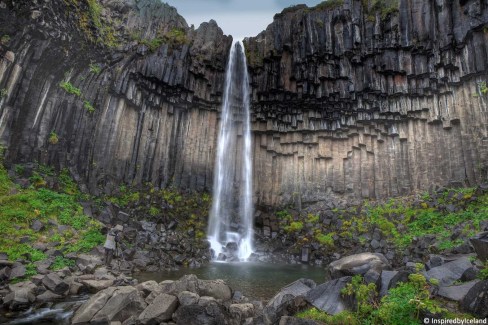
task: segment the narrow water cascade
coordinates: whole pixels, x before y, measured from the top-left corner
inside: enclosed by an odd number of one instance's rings
[[[209,220],[208,237],[214,254],[214,258],[223,261],[246,261],[253,252],[253,218],[251,141],[250,118],[249,81],[243,43],[239,41],[231,46],[227,68],[216,159],[213,192],[213,201]]]

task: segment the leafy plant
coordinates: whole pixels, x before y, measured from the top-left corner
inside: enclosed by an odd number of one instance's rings
[[[2,35],[2,37],[0,39],[0,44],[3,45],[8,45],[8,43],[9,43],[11,39],[9,35],[5,34],[6,35]]]
[[[8,94],[8,90],[6,88],[2,88],[1,90],[0,88],[0,99],[5,98],[6,98]]]
[[[95,108],[93,106],[89,101],[85,100],[84,103],[84,107],[90,114],[94,112],[95,110]]]
[[[48,140],[50,144],[54,145],[58,143],[59,141],[58,135],[54,132],[56,131],[52,131],[49,136],[49,139]]]
[[[99,74],[101,73],[101,69],[100,65],[94,63],[90,63],[89,66],[89,70],[90,72],[95,74]]]
[[[81,97],[81,90],[72,85],[69,81],[63,81],[60,83],[60,87],[70,94],[72,94],[76,96]]]
[[[74,267],[75,265],[75,261],[61,256],[56,256],[56,257],[53,263],[50,268],[50,269],[54,270],[58,270],[62,269],[66,267]]]

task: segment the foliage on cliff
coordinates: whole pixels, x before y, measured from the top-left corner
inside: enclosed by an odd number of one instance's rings
[[[427,250],[432,253],[448,252],[465,243],[467,239],[471,237],[481,230],[482,224],[488,222],[488,191],[478,188],[462,188],[460,189],[446,189],[439,192],[426,192],[413,197],[393,198],[382,202],[366,201],[361,205],[343,209],[337,209],[331,210],[337,222],[332,224],[326,223],[323,215],[319,217],[312,214],[297,214],[293,215],[285,209],[276,213],[276,217],[280,222],[286,236],[294,238],[297,247],[304,244],[318,244],[324,252],[331,251],[335,243],[340,242],[340,247],[346,246],[348,242],[354,241],[368,249],[371,239],[371,234],[378,232],[387,243],[399,251],[411,247],[422,238],[427,237],[435,239]]]
[[[9,176],[6,170],[0,162],[0,223],[0,252],[6,252],[9,260],[14,261],[21,259],[29,261],[27,276],[35,274],[35,267],[32,263],[46,259],[45,248],[57,249],[65,253],[83,251],[88,251],[103,241],[104,237],[100,232],[100,223],[83,214],[83,209],[79,202],[81,195],[76,184],[71,178],[68,171],[64,170],[57,175],[50,168],[40,165],[32,173],[28,179],[24,178],[25,168],[19,165],[16,169],[17,177],[22,185],[15,184]],[[57,186],[56,190],[48,188],[46,179]]]

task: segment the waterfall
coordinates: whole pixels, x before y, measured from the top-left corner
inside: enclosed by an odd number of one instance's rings
[[[253,252],[253,218],[251,141],[250,116],[249,81],[243,43],[239,41],[234,43],[231,47],[227,66],[219,133],[214,178],[212,207],[210,212],[208,234],[208,239],[217,259],[231,261],[246,261]]]

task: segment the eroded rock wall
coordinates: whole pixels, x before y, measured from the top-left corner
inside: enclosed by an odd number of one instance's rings
[[[118,27],[115,32],[116,44],[111,47],[89,39],[91,30],[98,30],[91,20],[88,2],[55,0],[44,2],[2,2],[2,26],[11,39],[2,46],[2,57],[0,63],[0,88],[5,89],[0,108],[0,139],[8,148],[7,156],[11,162],[37,161],[61,168],[67,167],[94,192],[109,191],[122,182],[135,185],[150,182],[163,187],[171,185],[198,190],[211,189],[218,118],[227,54],[233,39],[224,35],[215,22],[204,23],[197,30],[191,29],[173,7],[150,0],[117,2],[103,1],[103,20]],[[77,95],[59,86],[64,81],[79,89],[81,94]],[[88,32],[80,23],[84,17],[88,18]],[[51,131],[57,135],[58,142],[50,140]],[[165,39],[158,35],[173,35],[175,39]],[[100,71],[93,71],[92,65],[99,67]],[[91,113],[87,102],[95,108]]]
[[[447,1],[399,0],[399,11],[391,15],[376,13],[357,0],[345,0],[343,5],[327,10],[298,7],[275,16],[274,22],[263,33],[246,41],[246,50],[252,73],[255,150],[255,178],[258,202],[285,203],[315,202],[339,195],[348,198],[381,198],[428,189],[432,186],[447,186],[474,185],[488,175],[488,96],[485,90],[488,72],[488,2],[483,0]]]
[[[252,83],[255,202],[261,205],[303,204],[332,199],[379,198],[425,190],[434,185],[475,185],[488,175],[488,97],[485,91],[488,71],[488,4],[486,0],[399,0],[398,12],[387,15],[377,12],[359,0],[345,0],[342,6],[321,9],[300,7],[278,14],[266,31],[245,41]],[[190,28],[176,10],[155,0],[99,1],[103,6],[99,20],[93,18],[86,0],[4,1],[0,2],[1,47],[0,58],[0,142],[7,147],[7,160],[12,163],[35,160],[61,168],[67,167],[94,192],[110,191],[122,182],[137,185],[145,182],[198,190],[211,189],[225,66],[232,38],[224,35],[215,22],[203,23],[198,29]],[[79,96],[60,87],[62,80],[81,90]],[[100,72],[92,72],[93,63],[100,68]],[[58,142],[51,140],[52,132],[57,136]],[[86,101],[95,108],[91,113]]]

